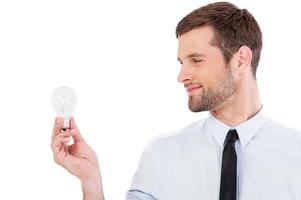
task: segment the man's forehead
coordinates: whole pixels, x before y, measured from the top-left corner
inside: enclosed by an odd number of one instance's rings
[[[212,41],[214,37],[214,33],[211,27],[205,26],[207,27],[203,27],[195,29],[194,29],[185,33],[178,38],[178,58],[196,56],[204,56],[207,54],[205,53],[208,48],[213,46]]]

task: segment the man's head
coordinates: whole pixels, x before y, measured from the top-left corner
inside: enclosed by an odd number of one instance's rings
[[[259,62],[262,45],[262,36],[259,26],[253,16],[245,9],[240,9],[231,3],[223,2],[208,4],[208,5],[195,10],[182,19],[178,24],[176,30],[176,35],[179,40],[178,59],[182,66],[180,73],[178,77],[179,82],[183,83],[187,89],[189,94],[189,107],[193,112],[207,111],[218,108],[229,103],[230,99],[241,89],[240,85],[242,82],[251,78],[256,80],[256,70]],[[188,91],[199,86],[199,89]]]

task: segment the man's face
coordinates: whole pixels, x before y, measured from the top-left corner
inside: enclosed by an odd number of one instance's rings
[[[181,70],[178,76],[178,81],[184,84],[185,88],[186,88],[189,100],[189,109],[194,112],[208,111],[217,109],[227,104],[227,100],[235,93],[237,86],[232,75],[230,63],[226,65],[222,52],[219,48],[211,44],[214,34],[213,30],[208,25],[185,33],[179,37],[178,55],[178,59],[181,64]]]

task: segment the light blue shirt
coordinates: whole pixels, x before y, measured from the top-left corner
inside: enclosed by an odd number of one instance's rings
[[[126,198],[128,200],[218,200],[219,196],[221,169],[222,154],[224,141],[228,130],[234,128],[238,131],[239,139],[235,145],[237,156],[238,172],[237,183],[237,195],[239,200],[301,200],[301,133],[291,128],[282,125],[266,117],[261,109],[255,116],[235,127],[231,127],[218,120],[209,112],[207,118],[194,123],[177,132],[157,137],[148,144],[144,150],[137,170],[134,177]]]

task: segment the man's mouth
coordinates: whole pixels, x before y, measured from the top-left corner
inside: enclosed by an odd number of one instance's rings
[[[194,85],[186,87],[186,90],[189,95],[197,91],[201,88],[203,87],[200,85]]]

